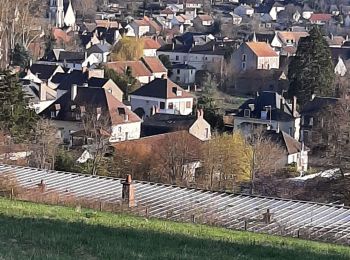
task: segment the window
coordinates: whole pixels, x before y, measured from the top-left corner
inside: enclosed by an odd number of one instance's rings
[[[56,112],[55,111],[51,111],[51,118],[55,118],[56,116]]]
[[[177,74],[180,74],[180,69],[177,69]]]
[[[76,120],[81,120],[81,114],[79,113],[75,113]]]
[[[191,108],[191,101],[187,101],[186,104],[186,108]]]
[[[129,136],[128,137],[128,132],[126,132],[125,135],[125,140],[128,140]]]
[[[71,109],[72,111],[76,109],[76,105],[71,105]]]
[[[246,60],[246,54],[243,54],[242,57],[242,61],[245,62]]]
[[[122,127],[118,127],[118,132],[121,132],[122,131]]]
[[[289,129],[289,135],[292,136],[293,136],[293,128],[291,126]]]
[[[179,60],[179,56],[175,55],[177,56],[175,58],[177,62]]]
[[[209,128],[205,128],[205,138],[208,139],[209,137]]]
[[[250,117],[250,109],[244,109],[244,117]]]
[[[246,63],[244,62],[242,62],[242,69],[245,70],[246,68]]]
[[[313,117],[310,117],[309,121],[309,125],[312,126],[313,126]]]
[[[173,103],[171,101],[168,105],[168,109],[173,109],[174,107]]]
[[[160,102],[160,109],[165,109],[165,102]]]

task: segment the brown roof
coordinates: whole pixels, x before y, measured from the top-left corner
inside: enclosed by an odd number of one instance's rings
[[[197,17],[202,21],[212,21],[213,19],[213,17],[209,15],[198,15]]]
[[[300,38],[309,36],[309,33],[307,32],[300,32],[284,31],[280,31],[279,30],[278,35],[283,42],[286,42],[288,40],[292,40],[297,43],[299,42]]]
[[[270,45],[265,42],[246,42],[246,45],[259,57],[278,57],[278,54],[274,51]]]
[[[106,65],[106,67],[114,70],[118,73],[120,74],[124,74],[128,66],[129,67],[130,67],[132,71],[132,76],[135,77],[139,77],[146,76],[151,77],[152,75],[151,71],[149,71],[145,65],[140,61],[118,61],[114,62],[108,62]]]
[[[164,66],[163,64],[158,57],[143,57],[142,60],[150,71],[153,73],[162,73],[167,74],[167,70]]]
[[[162,46],[159,43],[151,38],[143,38],[144,40],[144,49],[158,49]]]
[[[106,96],[109,112],[111,119],[113,125],[126,124],[128,123],[141,122],[141,119],[125,105],[114,97],[114,96],[106,91]]]
[[[148,22],[146,20],[142,19],[139,19],[132,21],[137,24],[139,26],[150,26]]]
[[[185,130],[181,130],[183,131],[179,131],[162,134],[146,137],[135,140],[130,140],[112,144],[112,146],[118,150],[119,149],[133,150],[136,146],[137,150],[147,151],[148,153],[159,152],[160,148],[166,146],[173,145],[172,141],[180,139],[184,140],[185,139],[187,143],[191,143],[195,147],[202,145],[202,141],[198,139]]]

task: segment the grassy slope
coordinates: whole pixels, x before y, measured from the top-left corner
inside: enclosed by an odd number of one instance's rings
[[[178,223],[123,215],[115,215],[107,213],[100,213],[91,214],[91,211],[84,210],[80,213],[70,208],[48,206],[22,202],[10,201],[0,197],[0,259],[139,259],[277,259],[350,259],[350,248],[294,239],[254,234],[246,232],[238,232],[198,225]]]

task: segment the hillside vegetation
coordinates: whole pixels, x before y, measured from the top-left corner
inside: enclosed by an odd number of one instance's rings
[[[119,215],[54,206],[50,206],[9,200],[0,198],[0,259],[319,259],[350,259],[350,248],[328,244],[242,232],[238,232],[200,225],[177,223],[120,214]]]

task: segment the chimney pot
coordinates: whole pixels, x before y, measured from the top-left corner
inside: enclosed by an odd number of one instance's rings
[[[73,84],[71,87],[71,101],[74,101],[77,95],[77,88],[78,88],[76,84]]]

